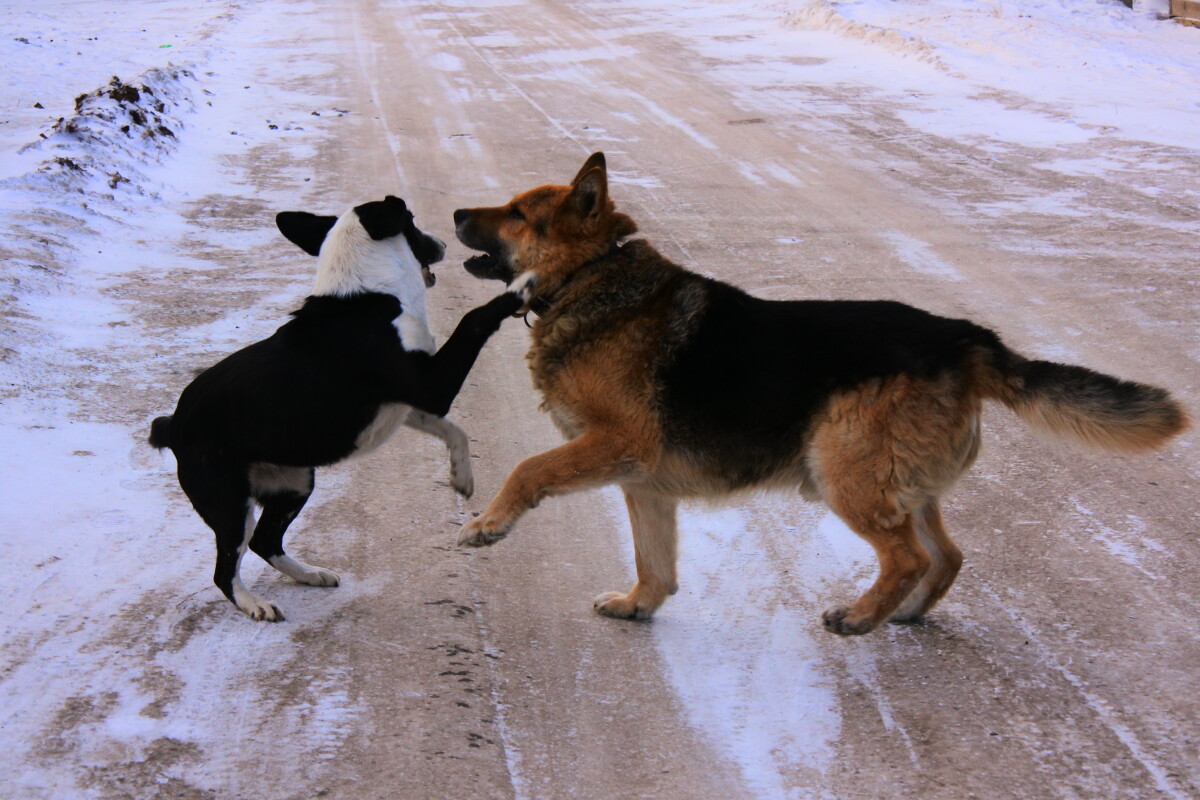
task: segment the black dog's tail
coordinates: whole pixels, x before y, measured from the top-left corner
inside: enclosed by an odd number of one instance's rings
[[[153,420],[148,441],[150,445],[158,449],[168,448],[172,446],[171,430],[173,417],[169,416],[163,416]]]

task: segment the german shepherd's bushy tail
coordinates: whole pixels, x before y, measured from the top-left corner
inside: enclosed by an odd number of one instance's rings
[[[1150,385],[1124,380],[1082,367],[1037,360],[1027,360],[1008,350],[991,363],[979,385],[983,397],[1004,403],[1037,432],[1071,439],[1088,446],[1112,451],[1143,452],[1159,448],[1190,426],[1188,415],[1166,390]]]

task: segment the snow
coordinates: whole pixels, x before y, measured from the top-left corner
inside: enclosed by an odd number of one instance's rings
[[[150,415],[129,419],[115,391],[162,398],[165,387],[149,381],[143,367],[169,350],[200,363],[271,329],[307,286],[295,281],[257,308],[239,308],[233,291],[224,311],[195,310],[196,326],[169,332],[142,329],[123,303],[125,281],[168,282],[174,269],[214,270],[211,260],[179,252],[180,240],[194,251],[278,247],[277,237],[260,226],[221,231],[211,242],[182,214],[213,193],[254,199],[234,164],[240,152],[269,138],[297,165],[293,185],[302,186],[321,130],[312,110],[337,118],[329,100],[258,86],[242,55],[295,25],[295,18],[231,2],[152,0],[132,15],[127,4],[67,0],[6,8],[1,41],[5,119],[0,127],[0,254],[4,256],[0,374],[0,555],[11,572],[0,592],[6,612],[0,631],[0,794],[15,797],[85,797],[72,770],[46,770],[46,754],[71,751],[83,763],[101,763],[122,752],[133,769],[166,746],[180,749],[157,760],[164,771],[144,780],[190,779],[230,796],[239,789],[221,764],[209,764],[202,776],[191,775],[187,745],[285,726],[319,759],[332,758],[358,712],[336,679],[338,664],[323,672],[310,701],[277,711],[253,705],[254,687],[229,683],[225,652],[212,649],[178,625],[183,612],[211,607],[211,539],[173,489],[173,463],[144,444]],[[230,652],[249,648],[282,663],[294,653],[287,631],[267,626],[229,631]],[[147,669],[144,652],[125,652],[121,631],[148,628],[158,650]],[[329,600],[334,608],[378,589],[358,581]],[[233,725],[212,712],[214,700],[244,706]],[[279,62],[301,78],[325,67],[315,62]],[[256,559],[242,570],[250,586],[268,569]],[[157,710],[167,700],[179,709],[168,718]],[[278,204],[297,202],[294,192],[269,199]],[[235,753],[215,747],[217,755],[235,765]],[[337,477],[329,477],[325,489],[337,493]],[[290,616],[303,623],[303,608]]]
[[[1092,0],[949,1],[815,0],[780,12],[780,4],[747,2],[654,4],[659,18],[645,24],[686,30],[691,42],[748,110],[762,107],[764,90],[798,85],[849,88],[884,101],[913,132],[969,142],[984,151],[1001,152],[1016,147],[1055,150],[1109,136],[1176,149],[1194,158],[1200,121],[1200,51],[1195,31],[1162,21],[1153,9],[1130,10]],[[805,768],[820,773],[829,767],[840,723],[829,679],[835,665],[816,645],[813,623],[830,597],[854,597],[873,577],[874,560],[869,548],[831,514],[806,511],[796,497],[756,496],[719,511],[689,506],[680,518],[680,592],[657,613],[654,631],[659,651],[695,728],[705,731],[716,748],[740,766],[745,781],[758,797],[789,797],[783,777]],[[1120,534],[1076,504],[1087,530],[1111,555],[1149,577],[1143,554],[1163,547],[1143,536],[1144,525],[1134,517]],[[975,210],[996,217],[1025,213],[1078,217],[1093,213],[1075,192],[1062,192],[976,203]],[[951,282],[964,276],[920,240],[892,230],[879,235],[913,270]],[[897,725],[876,679],[872,654],[861,650],[838,661],[874,698],[885,728],[897,736],[915,763],[917,756],[907,732]],[[1178,796],[1153,759],[1092,692],[1084,696],[1169,796]],[[1048,158],[1040,166],[1067,174],[1101,175],[1130,170],[1131,163],[1115,158]],[[762,185],[766,175],[793,186],[802,179],[726,155],[750,183]],[[1043,356],[1078,361],[1069,346],[1059,341],[1043,347]],[[777,570],[779,562],[805,570],[803,585]],[[627,527],[623,506],[614,497],[609,507],[615,524]],[[829,102],[825,113],[853,115],[853,107]],[[1155,169],[1155,157],[1138,152],[1137,168]],[[1084,683],[1062,667],[1064,676],[1078,688]],[[788,603],[762,602],[782,593]],[[632,571],[632,545],[625,554]]]
[[[890,243],[903,261],[917,271],[951,281],[963,281],[962,275],[950,265],[933,253],[929,245],[913,237],[896,231],[884,233],[883,238]]]
[[[212,269],[210,261],[182,256],[173,243],[186,235],[198,246],[250,251],[279,245],[258,226],[223,231],[219,242],[204,242],[177,209],[214,192],[250,198],[234,164],[237,154],[269,138],[287,153],[280,171],[298,188],[337,110],[337,100],[275,89],[254,70],[291,70],[297,79],[326,69],[297,2],[287,14],[228,0],[146,0],[132,24],[127,4],[86,0],[47,0],[8,7],[0,27],[4,119],[0,125],[0,252],[3,256],[0,353],[0,558],[7,565],[0,647],[0,778],[15,796],[77,796],[72,778],[41,769],[30,755],[55,709],[79,706],[76,736],[84,758],[117,748],[145,754],[163,740],[208,741],[225,735],[209,712],[213,696],[238,705],[251,689],[222,681],[213,652],[157,616],[162,606],[206,604],[213,592],[207,575],[211,544],[171,486],[170,465],[144,447],[147,421],[115,415],[104,396],[117,383],[161,395],[163,386],[140,386],[136,366],[164,344],[133,323],[114,289],[136,272],[169,281],[170,269]],[[1200,118],[1200,53],[1196,31],[1159,20],[1153,3],[1132,10],[1095,0],[859,0],[799,2],[642,3],[624,0],[646,27],[667,26],[714,62],[713,72],[751,107],[761,86],[825,83],[888,99],[914,134],[970,140],[983,149],[1044,148],[1043,170],[1085,176],[1122,172],[1133,163],[1113,154],[1092,158],[1054,155],[1055,148],[1115,136],[1173,150],[1154,159],[1136,156],[1139,175],[1170,169],[1176,153],[1195,154]],[[681,520],[683,590],[665,606],[653,628],[660,653],[692,723],[726,751],[758,797],[784,797],[784,776],[827,766],[840,725],[835,695],[812,622],[825,597],[851,594],[872,576],[870,551],[824,510],[804,510],[794,498],[765,497],[717,511],[689,507]],[[289,706],[280,720],[244,701],[240,731],[303,730],[304,749],[330,759],[362,710],[339,688],[335,665],[304,706]],[[269,330],[295,292],[283,287],[259,306],[200,315],[168,343],[181,354],[220,353]],[[153,713],[162,696],[93,620],[160,627],[161,664],[184,679],[173,695],[181,712],[164,721]],[[1078,513],[1116,558],[1153,577],[1143,564],[1163,546],[1146,539],[1136,517],[1118,532],[1076,502]],[[984,214],[1086,214],[1078,196],[1066,193],[982,203]],[[277,625],[226,629],[230,648],[252,647],[270,661],[290,654],[286,631]],[[950,280],[962,277],[920,241],[893,231],[883,239],[913,269]],[[566,80],[587,78],[581,59],[629,57],[620,47],[577,53],[547,50],[538,66]],[[641,112],[712,150],[716,145],[686,121],[632,92]],[[1088,696],[1123,741],[1129,741],[1165,793],[1171,783],[1099,697]],[[217,763],[201,781],[185,758],[166,769],[217,791],[236,792]],[[804,182],[782,166],[740,164],[747,181]],[[266,60],[254,53],[267,40],[305,50]],[[852,675],[870,688],[875,667],[866,653],[852,664]],[[359,582],[328,602],[342,604],[379,589]],[[616,171],[613,183],[655,187],[657,178]],[[452,54],[433,54],[431,67],[453,73],[464,67]],[[1077,687],[1083,682],[1046,651],[1042,656]],[[803,577],[778,572],[779,562],[811,565]],[[505,33],[474,39],[477,46],[512,44]],[[296,191],[257,200],[292,204]],[[513,89],[551,121],[554,110],[540,108],[514,84]],[[265,568],[246,562],[248,585]],[[131,369],[98,356],[115,352]],[[613,524],[627,524],[614,501]],[[830,101],[829,113],[855,110]]]
[[[1130,11],[1119,4],[1084,0],[1044,0],[898,3],[887,0],[849,0],[832,4],[819,0],[792,14],[793,24],[809,30],[832,30],[932,65],[912,112],[904,118],[916,127],[943,136],[967,135],[1032,146],[1062,144],[1114,132],[1139,141],[1190,148],[1194,144],[1200,87],[1194,31],[1176,24],[1164,24],[1153,10]],[[896,77],[912,79],[913,71],[903,71]]]

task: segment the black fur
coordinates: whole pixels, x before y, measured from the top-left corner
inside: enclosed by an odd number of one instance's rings
[[[679,449],[726,479],[730,490],[759,484],[802,449],[801,439],[811,428],[813,416],[836,390],[857,387],[870,380],[904,374],[923,379],[962,369],[969,356],[982,349],[994,361],[1010,354],[995,333],[969,321],[941,317],[901,303],[886,301],[774,301],[755,297],[731,285],[681,269],[657,253],[644,239],[622,244],[600,263],[580,268],[563,291],[582,300],[551,307],[544,317],[552,325],[562,312],[572,314],[571,335],[560,330],[542,346],[539,357],[549,363],[564,364],[632,315],[661,314],[667,328],[655,355],[655,406],[669,447]]]
[[[703,285],[704,308],[676,355],[661,365],[658,378],[663,426],[669,443],[717,466],[728,478],[731,489],[759,484],[802,447],[801,437],[811,429],[812,416],[827,402],[831,392],[858,386],[871,380],[904,374],[927,379],[961,369],[973,350],[980,348],[992,353],[1005,350],[994,333],[971,322],[940,317],[894,301],[774,301],[757,298],[725,283],[691,275],[685,279]]]
[[[403,403],[440,417],[446,414],[487,338],[521,305],[515,295],[505,293],[464,315],[453,335],[436,354],[404,350],[392,321],[401,313],[400,301],[389,294],[365,293],[343,297],[312,297],[271,337],[240,350],[200,374],[183,392],[174,415],[153,422],[151,443],[162,448],[212,447],[237,460],[293,466],[325,466],[354,454],[356,437],[373,421],[384,403]]]
[[[153,420],[149,440],[155,448],[171,447],[177,460],[180,485],[200,515],[216,534],[218,555],[214,581],[228,598],[256,619],[283,619],[274,604],[252,603],[250,610],[235,599],[238,566],[245,542],[247,516],[255,502],[263,508],[248,547],[286,573],[275,561],[286,556],[281,542],[288,526],[303,507],[313,489],[314,469],[347,458],[360,448],[360,437],[390,403],[410,406],[421,419],[444,417],[487,339],[526,301],[510,291],[467,313],[437,353],[406,350],[393,321],[402,313],[401,300],[389,294],[362,292],[347,295],[310,297],[273,336],[234,353],[200,374],[182,393],[173,416]],[[416,229],[402,201],[389,200],[356,208],[360,219],[366,214],[375,233],[409,234],[410,244],[429,238]],[[296,212],[278,215],[281,231],[308,252],[319,251],[330,219]],[[317,585],[336,585],[336,575],[300,565],[325,577]],[[395,218],[389,223],[376,213],[382,211]],[[413,425],[429,431],[428,422]]]
[[[276,224],[280,231],[290,240],[310,255],[317,256],[326,236],[337,220],[336,216],[317,215],[307,212],[285,211],[276,215]]]
[[[399,235],[405,236],[416,257],[421,264],[427,267],[441,258],[441,247],[433,242],[416,227],[414,216],[402,199],[390,195],[383,201],[376,201],[357,206],[354,210],[364,228],[373,239],[380,240]]]

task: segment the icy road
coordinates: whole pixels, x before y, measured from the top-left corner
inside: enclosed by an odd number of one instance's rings
[[[621,496],[611,490],[546,501],[491,550],[456,549],[457,527],[485,505],[515,462],[558,443],[525,370],[526,327],[514,319],[489,343],[451,413],[472,435],[477,494],[457,500],[441,443],[405,431],[372,457],[319,472],[317,494],[288,537],[295,554],[341,574],[340,589],[303,588],[249,558],[242,576],[288,614],[284,624],[251,623],[211,586],[212,537],[177,489],[170,460],[144,444],[150,418],[168,411],[194,371],[274,330],[308,293],[314,263],[274,232],[273,213],[290,208],[330,213],[394,192],[408,199],[422,227],[451,242],[453,209],[499,202],[540,182],[566,182],[589,152],[606,151],[616,201],[668,257],[771,298],[891,298],[991,326],[1019,351],[1169,387],[1196,414],[1200,396],[1200,33],[1112,1],[1039,0],[893,2],[385,0],[145,0],[129,3],[48,1],[5,10],[0,120],[0,478],[0,798],[691,798],[1178,800],[1200,797],[1200,451],[1194,431],[1153,456],[1112,458],[1038,443],[1006,410],[988,409],[982,458],[947,503],[947,523],[968,558],[957,585],[926,623],[844,640],[821,631],[820,610],[854,596],[874,574],[871,552],[823,509],[780,494],[684,509],[680,590],[648,625],[598,618],[589,599],[632,583],[632,554]],[[467,250],[453,242],[428,299],[434,331],[445,337],[462,312],[495,293],[459,268]]]

